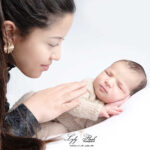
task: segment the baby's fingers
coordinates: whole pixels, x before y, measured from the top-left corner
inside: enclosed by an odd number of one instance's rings
[[[103,113],[102,117],[109,118],[110,116],[107,112],[103,112]]]
[[[124,110],[120,109],[115,109],[117,110],[110,110],[109,113],[111,115],[118,115]]]
[[[124,111],[123,110],[119,108],[116,108],[115,111],[120,112]]]
[[[107,113],[103,115],[103,117],[108,118],[110,117],[109,114],[107,114]]]
[[[122,112],[123,110],[121,108],[117,107],[113,107],[111,108],[110,109],[110,110],[115,111],[117,111]]]

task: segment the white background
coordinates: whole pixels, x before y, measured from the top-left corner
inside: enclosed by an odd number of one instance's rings
[[[35,91],[54,86],[61,83],[73,81],[78,81],[90,77],[96,77],[103,69],[107,67],[113,62],[120,59],[129,59],[139,62],[145,69],[149,79],[150,72],[150,0],[76,0],[77,8],[73,25],[63,44],[62,51],[62,59],[58,62],[54,62],[48,71],[43,73],[41,77],[37,79],[32,79],[25,76],[16,68],[11,70],[11,79],[8,85],[8,91],[7,96],[11,105],[21,97],[25,93],[32,90]],[[148,84],[148,87],[131,98],[129,102],[124,105],[124,111],[120,116],[114,117],[102,123],[87,129],[84,131],[96,135],[97,135],[99,140],[95,141],[95,146],[89,149],[95,149],[108,150],[141,149],[147,150],[150,149],[150,144],[148,140],[150,135],[150,121],[149,117],[150,111],[149,107],[150,105],[150,96],[149,92],[150,88]],[[68,146],[68,143],[63,141],[59,143],[48,145],[51,149],[53,148],[62,149],[63,145],[67,149],[74,149]],[[82,149],[87,149],[89,148],[81,148]]]

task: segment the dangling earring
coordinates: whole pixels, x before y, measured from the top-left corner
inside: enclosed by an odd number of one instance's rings
[[[9,42],[7,46],[6,44],[4,47],[4,52],[7,54],[12,53],[13,49],[14,51],[14,46],[11,42],[11,45]]]

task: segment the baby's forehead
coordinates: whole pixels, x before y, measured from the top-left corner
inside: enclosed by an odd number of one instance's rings
[[[108,67],[114,67],[112,66],[119,67],[120,66],[124,68],[129,68],[129,67],[128,63],[127,63],[123,61],[118,61],[113,63]]]
[[[118,62],[114,63],[109,67],[108,68],[109,71],[113,73],[111,74],[114,74],[117,79],[123,82],[128,86],[128,85],[130,86],[135,85],[141,81],[143,77],[143,75],[139,72],[135,70],[128,65],[128,63],[124,62]]]
[[[129,64],[125,62],[116,62],[114,63],[106,69],[110,71],[113,73],[120,74],[118,75],[123,75],[123,76],[127,74],[130,74],[129,78],[133,76],[135,77],[138,76],[136,77],[142,76],[142,74],[136,70],[132,68],[131,68]]]
[[[110,66],[105,69],[106,70],[110,70],[114,71],[118,70],[122,70],[126,69],[126,71],[131,71],[132,70],[129,66],[129,65],[123,62],[116,62],[110,65]]]

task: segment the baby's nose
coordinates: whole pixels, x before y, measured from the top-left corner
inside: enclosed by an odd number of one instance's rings
[[[110,80],[106,80],[105,83],[108,88],[112,88],[113,86],[113,79],[108,79]]]

